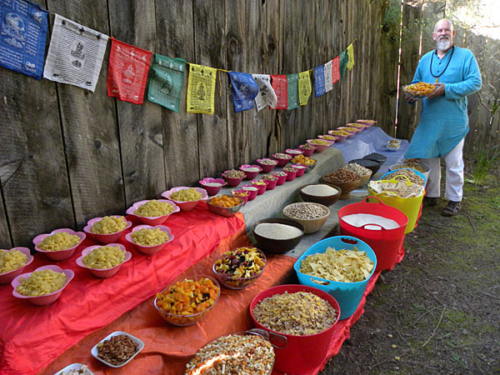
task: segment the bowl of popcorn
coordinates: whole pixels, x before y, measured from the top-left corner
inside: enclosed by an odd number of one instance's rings
[[[219,193],[219,192],[223,186],[227,185],[227,183],[224,179],[220,178],[213,178],[209,177],[207,178],[203,178],[205,179],[199,181],[200,185],[206,190],[209,196],[213,196]]]
[[[133,245],[140,252],[147,255],[152,255],[164,249],[165,245],[173,240],[174,238],[169,227],[162,225],[153,226],[147,225],[140,225],[133,228],[131,233],[125,234],[125,240]]]
[[[307,140],[306,142],[315,146],[316,148],[316,152],[320,153],[324,151],[329,148],[333,143],[334,145],[334,141],[329,141],[322,139],[314,139],[310,140]]]
[[[207,203],[209,210],[214,213],[222,216],[229,217],[235,215],[242,207],[246,201],[243,197],[232,195],[219,195],[210,199]]]
[[[162,199],[156,200],[144,200],[136,202],[126,211],[127,214],[133,216],[146,225],[161,225],[168,219],[170,215],[180,211],[180,209],[173,201]]]
[[[316,147],[313,145],[307,143],[303,145],[300,145],[299,148],[303,151],[303,155],[307,157],[311,156],[316,150]]]
[[[276,153],[271,156],[278,162],[277,166],[280,167],[284,167],[292,158],[292,156],[288,154],[284,153]]]
[[[261,167],[263,171],[263,173],[270,173],[278,163],[278,161],[276,160],[271,159],[267,158],[262,158],[264,159],[257,159],[256,161]]]
[[[51,233],[38,235],[33,240],[36,251],[44,254],[51,259],[56,261],[69,259],[74,253],[76,249],[83,241],[86,237],[85,233],[81,232],[76,232],[69,228],[62,228],[52,231]]]
[[[174,282],[157,294],[154,301],[154,305],[157,311],[162,318],[169,323],[176,326],[186,326],[193,325],[201,320],[213,309],[220,297],[220,286],[216,279],[209,276],[195,276],[194,278]]]
[[[9,283],[16,277],[22,273],[26,266],[28,266],[33,261],[34,257],[30,253],[30,249],[25,247],[15,247],[9,250],[0,249],[0,284],[5,284]]]
[[[179,187],[175,187],[169,190],[162,193],[161,196],[167,199],[172,201],[179,207],[181,211],[190,211],[195,208],[197,204],[201,201],[208,199],[208,195],[205,189],[194,187],[196,188],[181,186]]]
[[[29,273],[22,274],[13,279],[11,283],[13,290],[13,296],[20,299],[24,299],[36,305],[48,305],[56,301],[61,295],[63,291],[68,284],[74,277],[74,272],[68,269],[64,270],[57,266],[53,265],[49,265],[40,267]]]
[[[337,142],[342,142],[351,135],[350,134],[350,133],[346,131],[342,130],[335,129],[333,130],[329,130],[328,133],[330,135],[337,137],[336,143]]]
[[[112,243],[105,246],[96,245],[87,247],[83,250],[81,256],[76,261],[77,265],[90,271],[95,276],[101,278],[108,278],[114,276],[119,270],[123,264],[131,259],[132,254],[126,250],[125,246],[117,243]]]
[[[131,227],[132,223],[126,220],[124,216],[116,215],[111,216],[97,217],[89,220],[83,230],[91,238],[105,244],[119,241],[125,231]]]
[[[213,271],[217,279],[221,285],[229,289],[233,289],[238,290],[243,289],[254,283],[263,273],[267,262],[264,253],[260,250],[254,247],[242,247],[223,253],[219,259],[214,262],[213,267]]]
[[[258,165],[251,165],[245,164],[239,167],[240,170],[243,171],[246,176],[245,178],[248,180],[251,180],[255,178],[263,169]]]
[[[329,208],[319,203],[307,202],[299,202],[287,205],[283,210],[283,215],[287,218],[297,222],[303,226],[306,234],[314,233],[320,230],[323,225],[324,225],[330,214]]]
[[[233,169],[231,170],[226,170],[222,175],[226,180],[229,186],[232,187],[237,187],[243,180],[246,176],[245,172],[239,170]]]

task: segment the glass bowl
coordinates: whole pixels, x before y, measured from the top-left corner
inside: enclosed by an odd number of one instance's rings
[[[246,202],[246,199],[242,197],[233,195],[227,195],[227,196],[238,199],[240,203],[236,205],[231,207],[223,207],[212,204],[212,202],[215,197],[211,198],[207,203],[209,210],[210,211],[214,213],[222,216],[229,217],[234,215],[238,212],[239,212],[242,207]],[[219,198],[223,195],[217,197],[219,197]]]

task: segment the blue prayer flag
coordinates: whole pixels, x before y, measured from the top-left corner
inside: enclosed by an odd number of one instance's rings
[[[254,100],[259,92],[259,87],[254,79],[251,74],[246,73],[234,72],[229,72],[229,76],[231,81],[233,101],[235,109],[235,112],[239,112],[248,110],[254,108]]]
[[[325,94],[325,80],[324,69],[324,65],[321,65],[315,68],[314,67],[315,87],[315,97],[317,97],[321,96]]]

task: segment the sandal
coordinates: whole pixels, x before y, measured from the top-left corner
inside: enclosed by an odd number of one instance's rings
[[[445,207],[442,213],[443,216],[453,216],[457,215],[461,208],[461,202],[449,201],[448,205]]]

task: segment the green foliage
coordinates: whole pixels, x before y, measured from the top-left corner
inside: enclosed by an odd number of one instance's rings
[[[500,159],[500,149],[498,144],[489,149],[486,148],[481,150],[476,156],[476,163],[475,168],[473,174],[473,183],[480,186],[488,175],[491,169],[496,160]]]

